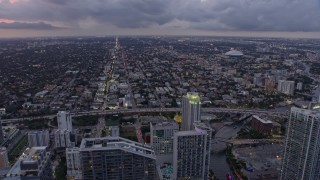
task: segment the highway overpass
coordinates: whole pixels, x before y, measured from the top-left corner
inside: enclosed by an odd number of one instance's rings
[[[102,110],[95,110],[87,111],[75,112],[71,112],[72,116],[76,117],[80,116],[89,115],[109,115],[120,114],[141,113],[154,113],[159,112],[157,113],[164,112],[180,112],[182,108],[138,108],[134,109],[124,109]],[[233,113],[248,114],[267,115],[284,117],[288,116],[289,112],[285,111],[268,110],[260,109],[241,109],[219,108],[201,108],[202,112],[209,113]],[[57,114],[51,114],[53,115],[48,115],[29,117],[20,118],[6,119],[2,119],[1,122],[4,123],[14,123],[18,121],[29,120],[44,119],[52,119],[57,116],[55,115]]]

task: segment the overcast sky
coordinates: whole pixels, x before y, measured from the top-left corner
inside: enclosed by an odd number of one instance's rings
[[[233,35],[256,36],[314,37],[320,37],[320,0],[0,0],[0,37],[29,36],[37,36],[86,35]]]

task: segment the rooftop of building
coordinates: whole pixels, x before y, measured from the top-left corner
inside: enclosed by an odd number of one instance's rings
[[[199,93],[195,92],[188,92],[187,95],[183,96],[189,100],[189,103],[193,104],[197,104],[201,103],[200,97]]]
[[[161,180],[169,180],[173,179],[173,167],[172,163],[167,162],[169,163],[164,163],[161,165],[157,167],[158,173]]]
[[[233,50],[226,52],[225,55],[228,56],[243,56],[244,54],[240,51],[234,50]]]
[[[67,111],[58,111],[58,114],[69,114],[71,112]]]
[[[156,123],[152,123],[150,124],[154,127],[152,128],[168,127],[173,127],[171,126],[179,128],[178,127],[178,123],[174,121],[164,121],[162,122]]]
[[[53,132],[58,133],[62,133],[60,134],[67,133],[71,133],[71,131],[66,129],[57,129]]]
[[[280,80],[277,82],[284,82],[291,83],[295,83],[295,81],[284,80]]]
[[[115,137],[107,136],[109,137],[97,138],[83,138],[80,147],[80,151],[86,151],[91,150],[89,151],[109,150],[117,150],[117,149],[133,153],[139,155],[145,156],[154,159],[156,159],[154,152],[150,146],[133,141],[120,137]]]
[[[202,133],[200,133],[194,130],[190,130],[192,131],[180,131],[175,133],[174,136],[187,136],[198,135],[202,135]]]
[[[47,147],[45,146],[40,146],[42,147],[37,147],[27,148],[23,153],[12,167],[7,174],[7,177],[10,177],[11,175],[18,176],[23,175],[28,171],[41,171],[42,167],[46,166],[45,165],[45,161],[49,160],[49,156],[50,154],[51,153],[47,152]],[[33,169],[23,170],[21,169],[21,165],[22,163],[27,164],[34,163],[38,164],[37,169]]]
[[[33,134],[41,132],[49,132],[49,130],[47,129],[43,130],[33,130],[28,132],[28,134]]]
[[[262,123],[267,124],[272,124],[272,121],[263,119],[256,115],[253,115],[253,117]]]
[[[66,148],[66,152],[74,152],[79,151],[80,148],[78,147],[73,147],[71,148]]]
[[[309,115],[316,116],[320,117],[320,110],[319,108],[309,109],[305,109],[294,107],[292,107],[291,110],[291,112],[297,112],[305,115]]]
[[[201,122],[196,122],[194,123],[195,131],[196,131],[203,134],[207,134],[208,131],[212,131],[212,128],[206,124]]]

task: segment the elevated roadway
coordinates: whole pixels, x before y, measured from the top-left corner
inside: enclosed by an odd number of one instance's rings
[[[283,143],[286,141],[283,139],[236,139],[228,140],[221,138],[217,137],[219,138],[216,138],[212,139],[212,144],[216,144],[218,142],[224,142],[228,144],[237,145],[249,145],[258,144],[275,143]]]
[[[176,112],[180,112],[182,108],[137,108],[133,109],[124,109],[102,110],[95,110],[87,111],[75,112],[71,112],[71,113],[73,117],[77,117],[87,115],[109,115],[120,114],[141,113],[145,113]],[[248,114],[267,115],[284,117],[288,116],[289,112],[285,111],[268,110],[260,109],[241,109],[219,108],[201,108],[202,112],[209,113],[233,113]],[[6,119],[2,119],[1,122],[4,123],[14,123],[18,121],[28,120],[45,119],[52,119],[57,116],[55,115],[57,114],[51,114],[53,115],[49,115],[37,116],[20,118]]]

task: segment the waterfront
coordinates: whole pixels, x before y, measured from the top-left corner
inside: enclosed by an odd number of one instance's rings
[[[220,180],[226,179],[226,174],[228,173],[232,173],[232,171],[226,159],[225,148],[226,150],[227,145],[228,144],[220,140],[227,140],[235,137],[242,126],[237,126],[236,130],[231,126],[224,126],[216,133],[215,138],[216,139],[217,139],[214,144],[213,142],[212,148],[211,161],[211,168],[213,171],[216,177]]]

